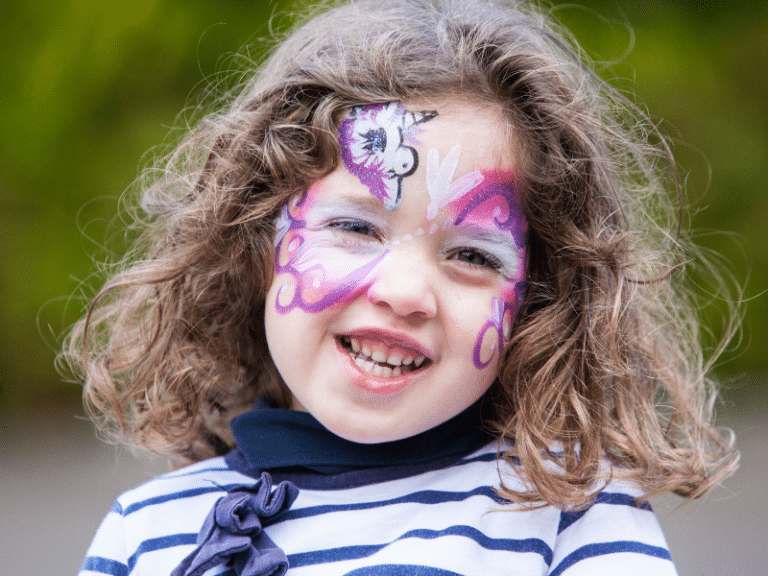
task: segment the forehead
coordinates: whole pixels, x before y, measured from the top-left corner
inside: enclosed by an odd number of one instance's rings
[[[423,100],[406,103],[395,102],[361,105],[349,109],[339,124],[339,142],[341,157],[336,176],[350,176],[356,179],[390,211],[399,205],[401,193],[406,187],[413,193],[431,185],[446,185],[464,175],[477,172],[516,173],[516,143],[500,105],[456,99],[436,101]]]
[[[414,147],[425,152],[434,147],[443,158],[457,144],[461,146],[461,151],[457,172],[470,165],[474,169],[496,169],[515,170],[515,142],[511,135],[510,125],[500,106],[494,103],[484,103],[463,99],[451,99],[437,102],[419,101],[403,104],[407,111],[432,110],[437,111],[436,117],[421,125],[422,131],[415,136]]]

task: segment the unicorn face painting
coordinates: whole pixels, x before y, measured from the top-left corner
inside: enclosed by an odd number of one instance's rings
[[[347,440],[366,443],[393,441],[421,433],[455,416],[480,398],[492,384],[523,293],[525,277],[526,227],[517,187],[519,180],[502,114],[493,108],[449,100],[435,109],[397,103],[356,106],[340,124],[341,165],[286,204],[276,224],[275,275],[266,300],[265,322],[270,354],[293,396],[294,409],[307,410],[327,428]]]
[[[347,170],[358,177],[361,183],[367,186],[373,196],[381,201],[386,208],[391,210],[398,206],[401,200],[403,178],[414,173],[418,166],[418,153],[410,144],[417,143],[416,137],[420,131],[418,125],[435,117],[436,112],[408,112],[401,103],[390,103],[354,107],[340,126],[339,137],[342,159]]]

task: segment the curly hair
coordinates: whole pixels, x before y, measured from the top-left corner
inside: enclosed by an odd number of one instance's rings
[[[286,200],[335,168],[339,157],[337,120],[349,106],[365,103],[463,98],[504,110],[509,144],[518,151],[529,248],[527,291],[494,383],[488,393],[494,407],[493,429],[515,447],[499,456],[518,469],[530,489],[519,493],[501,484],[501,493],[513,501],[569,506],[584,506],[609,476],[632,480],[648,494],[667,491],[695,497],[736,469],[739,453],[711,427],[713,393],[692,307],[682,285],[683,265],[690,252],[679,235],[675,205],[679,188],[668,148],[648,118],[593,72],[571,38],[531,3],[497,0],[360,0],[334,7],[301,25],[278,46],[259,71],[252,71],[222,110],[201,119],[143,189],[142,241],[98,294],[84,319],[75,326],[62,358],[85,382],[84,398],[91,417],[118,441],[150,449],[180,464],[227,452],[234,444],[227,425],[233,415],[248,409],[256,396],[267,395],[286,408],[290,397],[268,354],[264,329],[265,296],[273,275],[274,218]]]

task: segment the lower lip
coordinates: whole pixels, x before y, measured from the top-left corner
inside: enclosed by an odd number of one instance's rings
[[[403,374],[399,376],[383,377],[373,375],[363,371],[354,361],[345,348],[337,340],[336,344],[338,350],[346,360],[345,368],[350,378],[351,383],[356,387],[366,392],[382,395],[394,394],[403,390],[411,384],[413,380],[412,373]]]

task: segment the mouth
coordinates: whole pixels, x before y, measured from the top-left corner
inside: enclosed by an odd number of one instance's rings
[[[400,346],[392,346],[372,339],[344,335],[336,337],[340,346],[350,357],[355,364],[365,373],[385,378],[400,376],[425,369],[432,363],[430,359],[416,351]]]

